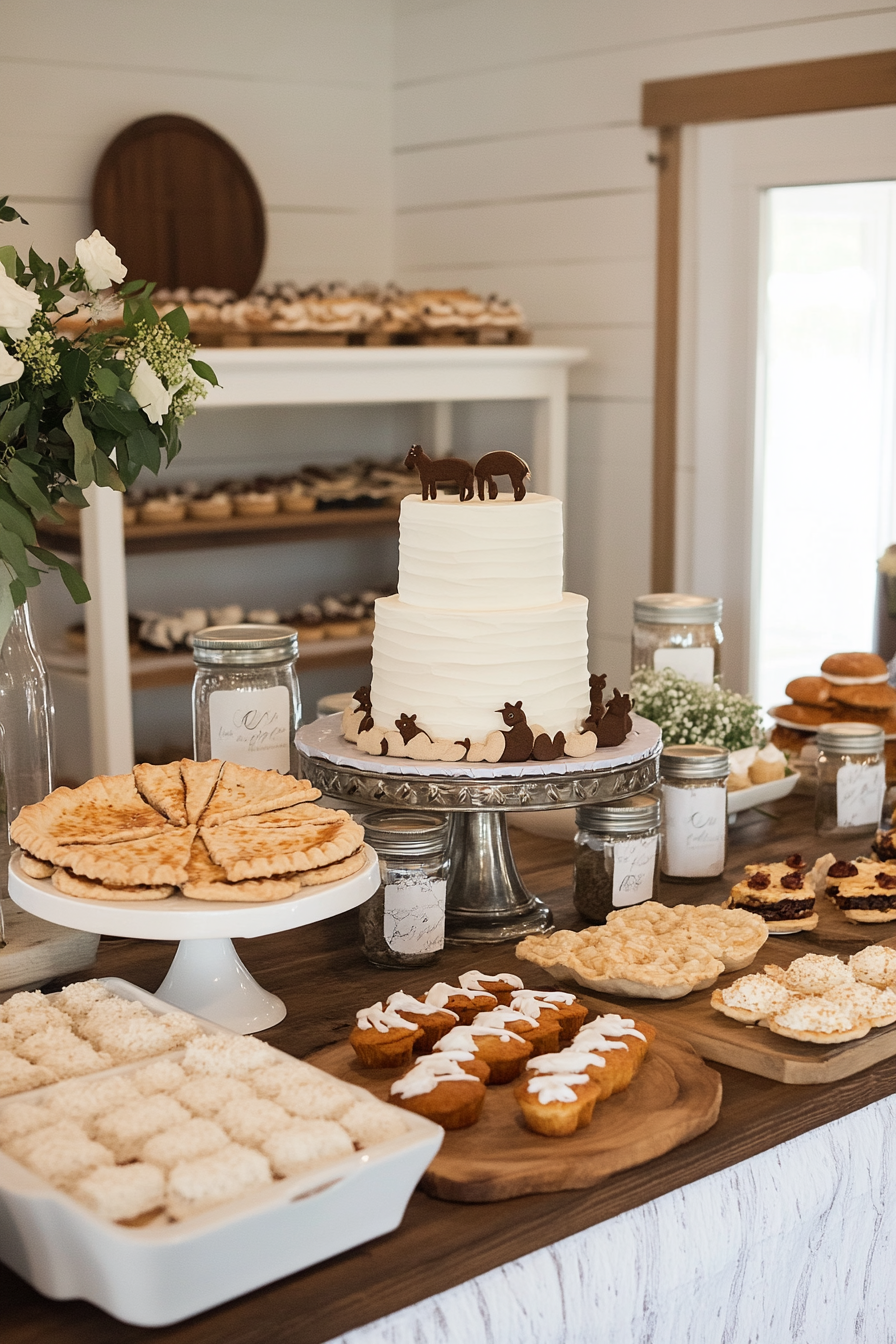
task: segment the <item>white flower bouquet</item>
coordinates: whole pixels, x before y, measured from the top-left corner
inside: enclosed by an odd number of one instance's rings
[[[689,680],[669,668],[658,671],[639,669],[632,673],[631,690],[634,707],[640,715],[656,723],[662,730],[664,743],[668,745],[700,743],[725,748],[730,751],[764,744],[766,736],[761,727],[762,709],[748,697],[722,688],[717,680],[709,686]]]
[[[27,588],[39,584],[44,565],[58,569],[76,603],[90,599],[79,571],[36,542],[36,521],[63,521],[53,506],[62,501],[79,508],[86,507],[85,488],[93,483],[123,492],[145,467],[156,473],[179,452],[179,427],[217,379],[211,367],[195,358],[187,315],[179,308],[160,318],[149,300],[155,285],[137,279],[122,285],[127,272],[110,242],[97,232],[75,244],[76,263],[46,263],[31,249],[26,263],[10,245],[0,247],[0,644],[16,607],[24,602]],[[25,221],[3,196],[0,200],[0,222]],[[81,316],[72,338],[63,334],[64,319]],[[103,320],[111,307],[121,306],[121,322],[113,325]]]

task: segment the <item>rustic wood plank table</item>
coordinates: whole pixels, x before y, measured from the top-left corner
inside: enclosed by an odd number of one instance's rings
[[[647,1165],[620,1174],[591,1190],[538,1195],[483,1206],[454,1205],[415,1192],[401,1227],[392,1234],[179,1325],[152,1331],[124,1325],[84,1302],[49,1302],[0,1265],[0,1297],[5,1344],[118,1344],[159,1339],[169,1344],[318,1344],[734,1164],[896,1092],[896,1058],[834,1085],[795,1087],[718,1065],[725,1091],[719,1122],[708,1133]],[[346,914],[314,927],[238,944],[241,957],[261,982],[276,991],[289,1006],[286,1020],[263,1035],[273,1044],[300,1057],[347,1035],[356,1009],[399,987],[415,992],[477,966],[488,972],[519,969],[512,945],[493,950],[464,947],[447,949],[437,968],[406,975],[370,968],[357,948],[355,915]],[[797,849],[810,863],[827,849],[813,833],[810,799],[796,796],[742,816],[732,828],[726,878],[694,886],[664,885],[665,902],[720,900],[747,859],[779,858]],[[580,927],[571,899],[572,845],[511,831],[520,866],[531,888],[551,903],[557,926]],[[153,991],[163,977],[175,945],[103,939],[94,973],[119,975]],[[789,938],[794,955],[820,948],[810,935]],[[869,939],[887,937],[892,925],[868,926]]]

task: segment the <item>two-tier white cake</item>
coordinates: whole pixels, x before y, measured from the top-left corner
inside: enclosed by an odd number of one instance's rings
[[[589,710],[586,598],[563,592],[563,526],[561,502],[553,497],[529,493],[518,503],[509,493],[492,500],[460,502],[456,495],[427,500],[409,495],[401,503],[398,594],[376,601],[370,710],[375,724],[393,728],[400,716],[416,714],[416,723],[432,738],[481,742],[504,726],[500,712],[503,704],[521,702],[530,723],[554,734],[575,734]]]

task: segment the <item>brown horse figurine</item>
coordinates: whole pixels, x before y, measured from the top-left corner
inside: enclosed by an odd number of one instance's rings
[[[424,500],[428,498],[435,500],[437,496],[437,483],[451,481],[457,485],[461,502],[472,499],[474,494],[473,469],[470,463],[463,459],[455,458],[446,458],[432,459],[427,456],[420,445],[413,445],[406,458],[404,465],[409,470],[417,469],[423,487],[422,496]]]
[[[511,452],[495,451],[485,455],[477,461],[474,471],[480,500],[484,500],[484,488],[487,483],[489,499],[495,499],[498,494],[498,488],[494,480],[494,476],[509,475],[513,490],[514,500],[521,501],[526,495],[525,480],[530,478],[531,473],[528,464],[521,458]]]

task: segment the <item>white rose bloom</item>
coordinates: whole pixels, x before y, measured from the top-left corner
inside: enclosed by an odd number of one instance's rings
[[[75,246],[76,257],[84,269],[87,286],[95,292],[108,288],[111,284],[123,282],[128,270],[122,263],[111,243],[96,230],[88,238],[79,240]]]
[[[40,307],[40,301],[36,293],[19,285],[0,269],[0,327],[5,327],[12,340],[22,340],[27,336],[35,311]]]
[[[4,346],[0,344],[0,386],[6,385],[16,382],[21,377],[24,370],[23,362],[14,357]]]
[[[145,359],[141,359],[135,369],[129,391],[143,410],[150,422],[160,425],[171,404],[172,396]]]

